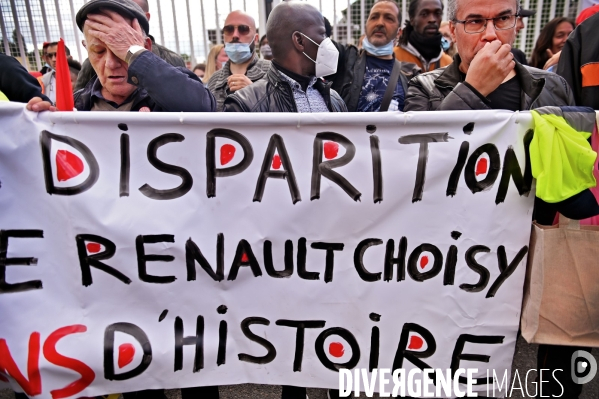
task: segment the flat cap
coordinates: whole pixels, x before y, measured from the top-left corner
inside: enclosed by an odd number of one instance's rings
[[[133,1],[131,0],[91,0],[80,8],[76,16],[76,22],[80,30],[83,31],[83,27],[88,14],[98,13],[101,7],[102,8],[110,9],[124,16],[133,19],[135,17],[146,34],[149,34],[149,23],[142,8]]]
[[[532,16],[536,14],[536,10],[531,10],[521,9],[519,13],[519,16],[522,17],[528,17]]]

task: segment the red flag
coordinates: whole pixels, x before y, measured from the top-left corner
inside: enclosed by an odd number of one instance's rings
[[[74,101],[69,66],[67,60],[64,41],[61,38],[58,44],[57,52],[56,75],[56,106],[59,111],[73,111],[74,107]]]

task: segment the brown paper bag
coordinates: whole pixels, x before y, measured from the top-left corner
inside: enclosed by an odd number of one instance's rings
[[[559,226],[543,226],[533,222],[533,228],[527,270],[521,322],[521,333],[527,342],[561,345],[599,347],[599,226],[581,226],[578,221],[568,219],[560,215]]]

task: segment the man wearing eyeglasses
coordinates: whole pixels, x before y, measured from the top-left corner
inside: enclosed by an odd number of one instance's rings
[[[321,77],[333,75],[337,72],[339,52],[327,35],[323,17],[319,10],[304,1],[283,1],[273,8],[267,23],[267,36],[273,57],[272,64],[264,79],[227,97],[224,108],[225,112],[289,112],[302,113],[347,112],[347,107],[338,93],[331,89],[332,82],[325,82]]]
[[[55,73],[57,58],[57,54],[58,42],[53,42],[48,44],[45,48],[44,59],[49,66],[48,70],[42,77],[38,78],[39,83],[42,88],[42,93],[47,96],[50,100],[53,105],[56,101],[56,82]]]
[[[42,59],[44,62],[44,64],[42,68],[39,72],[43,75],[52,70],[52,69],[49,62],[47,58],[47,50],[48,46],[52,43],[48,42],[44,42],[43,44],[42,51]]]
[[[265,76],[270,66],[270,61],[259,59],[255,51],[259,38],[256,27],[255,20],[249,15],[242,11],[232,11],[227,17],[222,31],[225,45],[225,50],[229,59],[221,69],[213,74],[207,83],[209,89],[217,100],[217,111],[222,111],[224,102],[227,96],[250,85]]]
[[[57,60],[57,56],[58,42],[54,42],[50,43],[44,43],[44,53],[43,57],[47,64],[47,72],[37,79],[42,89],[42,94],[46,95],[54,105],[56,101],[56,72],[55,72]],[[72,59],[69,48],[65,46],[65,50],[68,60]]]
[[[56,67],[57,58],[56,56],[57,52],[58,42],[51,42],[53,43],[48,43],[46,48],[45,49],[44,58],[46,62],[49,66],[50,70],[54,70]]]
[[[410,81],[404,111],[505,109],[514,111],[519,110],[528,110],[536,107],[574,105],[573,93],[564,79],[554,74],[534,68],[522,65],[515,61],[510,49],[516,38],[516,24],[520,7],[519,0],[449,0],[448,5],[451,32],[457,41],[458,53],[454,57],[454,62],[447,67],[419,75]]]

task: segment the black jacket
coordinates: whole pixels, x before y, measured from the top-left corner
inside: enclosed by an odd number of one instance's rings
[[[324,77],[325,81],[333,83],[331,88],[340,94],[343,86],[346,73],[349,67],[353,69],[353,66],[356,62],[359,56],[359,50],[354,45],[344,45],[332,40],[331,40],[337,49],[339,53],[337,68],[337,70],[335,74]]]
[[[458,54],[455,54],[453,63],[446,67],[430,72],[419,75],[410,81],[405,103],[404,111],[459,110],[480,110],[491,109],[486,99],[464,82],[459,70],[461,60]],[[515,71],[522,87],[521,106],[522,111],[545,106],[562,106],[575,105],[572,91],[565,80],[556,74],[516,63]]]
[[[580,24],[570,36],[567,41],[562,51],[556,73],[565,78],[573,90],[575,100],[578,106],[589,106],[596,110],[599,110],[599,77],[599,35],[597,35],[597,26],[599,23],[599,14],[596,14]]]
[[[133,102],[131,111],[138,111],[146,106],[150,111],[161,112],[214,112],[216,108],[216,103],[213,96],[194,73],[185,68],[175,67],[169,64],[150,51],[145,51],[135,58],[129,66],[128,71],[128,83],[135,85],[139,88],[133,95]],[[88,82],[84,89],[77,91],[74,95],[76,109],[80,111],[89,111],[93,106],[92,94],[94,85],[98,77]]]
[[[4,93],[9,100],[19,102],[26,103],[34,97],[40,97],[46,101],[50,100],[42,94],[42,90],[37,79],[28,73],[26,69],[14,58],[0,53],[0,91]]]
[[[514,59],[523,65],[528,65],[528,61],[524,52],[521,50],[517,48],[513,48],[512,47],[511,52],[514,56]]]
[[[365,50],[358,50],[354,45],[349,45],[344,48],[343,57],[340,56],[337,73],[325,78],[328,80],[332,80],[334,89],[340,94],[346,104],[349,112],[356,112],[363,84],[366,66],[367,54]],[[409,79],[420,73],[420,69],[415,64],[406,62],[400,62],[401,68],[400,79],[404,92],[407,93]]]
[[[271,66],[264,78],[228,96],[224,103],[224,112],[298,112],[291,87],[289,83],[280,77],[276,67]],[[331,90],[331,83],[326,83],[318,79],[314,86],[321,94],[330,112],[348,112],[345,104],[339,95],[333,90]]]

